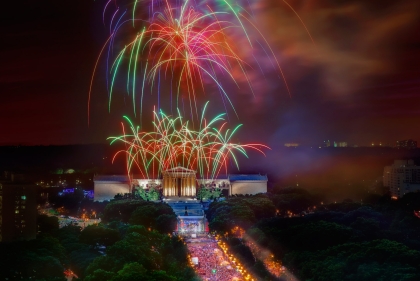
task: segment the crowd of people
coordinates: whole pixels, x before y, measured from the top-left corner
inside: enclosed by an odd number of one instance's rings
[[[226,281],[243,280],[242,275],[237,270],[235,265],[230,262],[218,245],[215,239],[210,236],[200,236],[195,239],[191,239],[187,240],[188,247],[192,260],[199,261],[194,265],[198,275],[205,281]]]

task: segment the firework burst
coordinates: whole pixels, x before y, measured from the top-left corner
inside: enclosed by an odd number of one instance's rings
[[[241,6],[229,0],[199,1],[195,2],[191,0],[180,1],[158,0],[137,0],[128,5],[118,4],[118,1],[107,2],[103,15],[105,21],[106,14],[110,19],[110,35],[99,55],[97,64],[102,56],[107,56],[107,83],[109,94],[109,109],[117,84],[125,80],[125,90],[132,98],[134,113],[138,112],[137,100],[140,99],[140,117],[142,112],[144,100],[146,93],[158,93],[158,109],[160,99],[175,101],[176,108],[180,108],[179,101],[186,101],[193,115],[199,118],[197,103],[197,95],[208,91],[219,92],[224,105],[229,104],[236,113],[234,106],[226,91],[226,85],[234,84],[239,88],[243,81],[253,94],[253,88],[248,73],[257,69],[262,70],[253,52],[258,45],[258,52],[271,57],[273,66],[279,71],[286,82],[279,64],[272,50],[252,20],[252,16]],[[242,34],[247,46],[238,46],[238,34]],[[252,40],[246,29],[252,29],[259,38]],[[249,57],[253,58],[253,62],[248,62]],[[111,7],[115,7],[115,11],[111,13]],[[92,80],[96,70],[96,65]]]
[[[247,149],[256,150],[265,155],[263,150],[270,148],[262,144],[239,144],[232,142],[232,138],[241,125],[236,126],[233,130],[227,128],[227,123],[223,118],[225,114],[220,114],[208,121],[205,117],[207,102],[201,114],[200,126],[198,130],[192,130],[189,120],[184,120],[178,110],[178,116],[174,118],[161,112],[154,112],[153,131],[149,132],[142,131],[139,126],[134,125],[129,118],[125,117],[129,127],[129,133],[122,122],[123,135],[108,138],[112,144],[117,142],[125,144],[125,148],[115,154],[114,158],[121,154],[126,154],[127,172],[130,176],[137,169],[144,178],[158,178],[164,170],[175,167],[180,164],[184,167],[197,171],[201,178],[214,178],[223,171],[227,174],[229,163],[233,163],[239,169],[237,153],[247,157]]]

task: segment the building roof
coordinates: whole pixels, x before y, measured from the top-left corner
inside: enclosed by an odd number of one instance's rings
[[[174,172],[179,173],[179,172],[190,173],[197,173],[195,172],[197,171],[193,170],[180,166],[175,167],[170,169],[165,170],[165,172],[172,172],[170,173]]]
[[[228,175],[219,175],[212,179],[204,179],[198,178],[199,181],[204,180],[229,180],[230,182],[239,181],[268,181],[267,175],[255,174],[230,174]],[[128,176],[124,175],[99,175],[94,177],[94,181],[99,182],[99,181],[120,182],[129,182]],[[185,175],[185,173],[189,173],[194,170],[192,170],[180,167],[176,167],[176,168],[168,170],[171,173]],[[132,177],[136,179],[141,179],[139,178]],[[178,168],[183,168],[179,170]],[[152,178],[148,180],[153,180]]]
[[[267,175],[255,174],[229,174],[229,179],[231,182],[236,181],[266,181],[268,180]]]
[[[214,177],[208,178],[198,178],[198,180],[202,181],[202,180],[206,181],[219,180],[228,180],[228,176],[230,175],[222,174],[220,174]]]
[[[128,176],[124,175],[98,175],[93,178],[94,182],[97,181],[101,181],[118,182],[129,182],[129,180]]]

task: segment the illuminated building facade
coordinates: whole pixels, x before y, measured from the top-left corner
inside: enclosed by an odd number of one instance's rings
[[[138,176],[133,176],[131,180],[126,176],[98,176],[94,177],[94,201],[102,201],[114,199],[114,196],[118,194],[124,194],[133,192],[130,185],[139,188],[148,189],[152,187],[161,190],[164,197],[195,197],[197,193],[197,188],[217,188],[222,190],[225,195],[266,193],[268,179],[266,175],[254,174],[247,174],[243,175],[231,174],[210,179],[196,179],[196,171],[179,166],[174,168],[163,171],[161,179],[142,179]]]
[[[162,184],[163,194],[165,197],[170,196],[180,196],[178,197],[184,196],[191,197],[196,196],[196,175],[195,171],[182,167],[178,166],[177,168],[169,169],[163,172],[163,177]]]
[[[395,160],[393,165],[384,167],[383,182],[385,187],[388,187],[392,198],[397,199],[402,197],[407,193],[420,191],[420,166],[414,165],[414,160]]]
[[[17,240],[30,240],[36,238],[37,228],[36,220],[37,212],[36,200],[37,192],[37,186],[29,184],[9,182],[0,183],[0,242],[7,242]]]

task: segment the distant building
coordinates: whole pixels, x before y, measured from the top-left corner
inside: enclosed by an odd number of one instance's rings
[[[228,178],[230,182],[231,188],[229,195],[244,194],[248,194],[267,193],[267,185],[268,179],[266,175],[254,174],[231,174]]]
[[[36,238],[37,228],[36,220],[37,212],[36,198],[37,196],[37,186],[31,184],[15,182],[4,182],[0,184],[0,242],[7,242],[17,240],[30,240]]]
[[[290,147],[295,148],[299,146],[299,143],[285,143],[284,146],[286,147]]]
[[[348,147],[348,143],[346,142],[339,142],[338,145],[338,147]]]
[[[417,147],[417,141],[411,140],[413,139],[407,139],[409,140],[405,140],[397,141],[396,143],[396,147],[400,149],[416,149]]]
[[[94,201],[98,201],[100,202],[113,199],[115,195],[120,194],[131,193],[130,185],[130,181],[128,176],[120,175],[113,175],[111,176],[105,175],[94,176]]]
[[[196,171],[187,169],[183,167],[176,167],[165,171],[164,170],[162,179],[142,179],[135,176],[131,180],[126,176],[98,176],[94,177],[94,201],[102,201],[114,199],[114,195],[120,194],[131,193],[132,191],[130,184],[137,188],[150,189],[148,188],[153,187],[161,190],[164,197],[195,197],[199,188],[216,188],[221,189],[223,193],[228,195],[243,194],[249,194],[266,193],[268,180],[266,175],[255,174],[239,175],[231,174],[224,176],[220,176],[213,179],[196,179]]]
[[[407,193],[420,191],[420,166],[414,165],[414,160],[395,160],[393,165],[384,167],[383,182],[385,187],[388,187],[392,198],[397,199],[402,197]]]
[[[346,142],[334,142],[334,147],[347,147],[348,145],[348,143]]]
[[[331,142],[329,140],[325,140],[327,141],[324,141],[323,146],[326,147],[330,147],[331,146]]]

